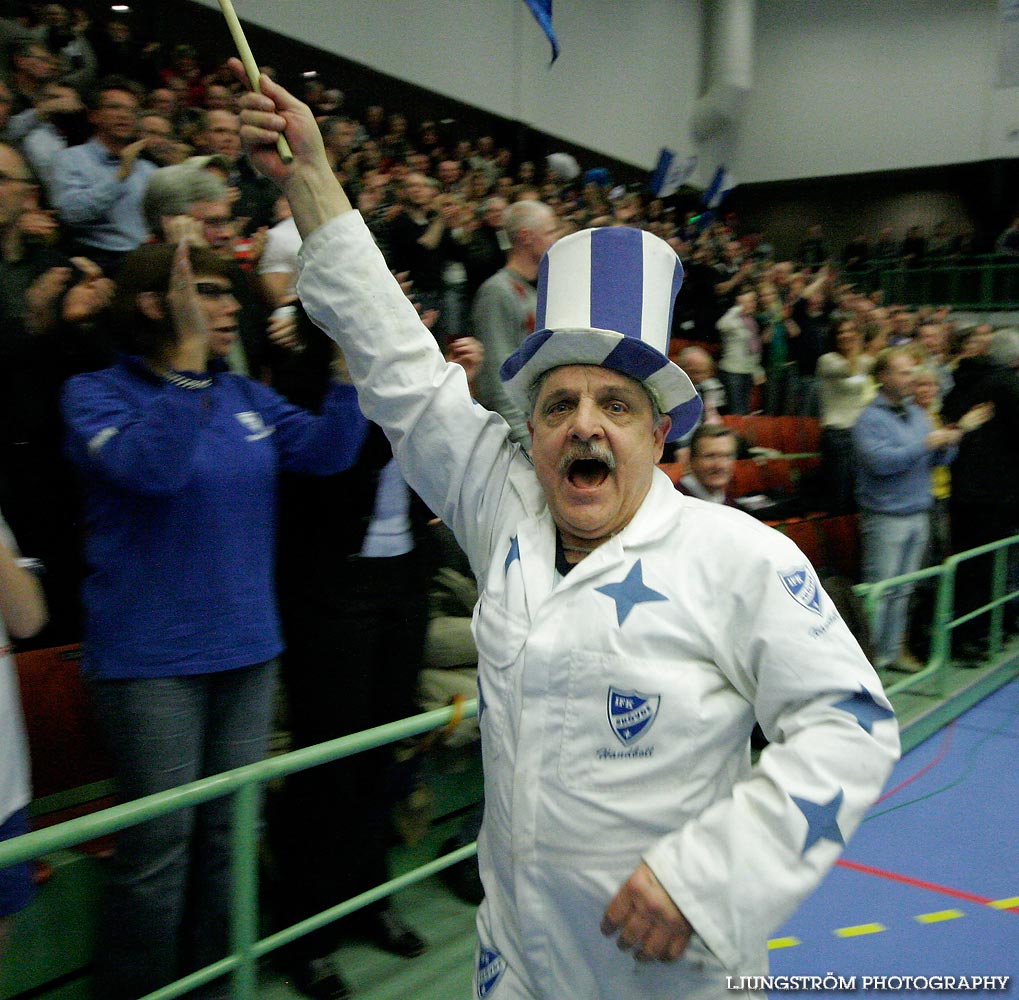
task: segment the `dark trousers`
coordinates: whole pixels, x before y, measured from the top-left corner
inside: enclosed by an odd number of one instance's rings
[[[416,689],[427,625],[426,581],[419,554],[415,552],[405,556],[377,559],[353,558],[341,571],[346,575],[340,602],[281,601],[287,649],[282,659],[294,747],[308,746],[417,714]],[[388,880],[387,852],[392,840],[391,813],[394,802],[405,792],[388,746],[291,775],[269,819],[278,872],[277,905],[280,924],[287,926]],[[327,955],[336,948],[340,929],[331,925],[295,941],[283,951],[285,960],[301,962]]]
[[[966,503],[953,498],[950,502],[952,548],[958,553],[1010,536],[1016,531],[1015,508],[1009,504]],[[960,616],[990,601],[994,555],[990,554],[965,561],[958,566],[955,587],[955,616]],[[983,641],[988,635],[990,620],[989,615],[982,615],[957,628],[954,633],[954,641],[959,642]],[[1006,621],[1010,609],[1006,605]]]
[[[851,429],[824,428],[821,437],[821,453],[822,505],[830,514],[843,514],[856,512],[854,492],[855,475],[854,470],[854,454]]]

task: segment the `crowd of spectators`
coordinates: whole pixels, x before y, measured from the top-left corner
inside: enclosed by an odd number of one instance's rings
[[[855,510],[852,426],[878,390],[870,374],[884,347],[904,346],[928,375],[924,407],[933,415],[993,401],[995,417],[974,439],[961,486],[953,485],[952,537],[967,545],[1016,528],[1019,497],[1019,380],[1008,341],[986,324],[962,323],[947,306],[907,307],[858,288],[853,277],[880,260],[910,267],[972,256],[973,232],[939,225],[928,240],[915,225],[898,241],[890,229],[855,237],[838,256],[827,246],[821,226],[809,226],[795,256],[778,258],[761,234],[742,233],[737,218],[712,218],[614,182],[603,167],[583,171],[567,156],[519,162],[490,135],[449,135],[433,121],[412,122],[398,110],[369,105],[361,114],[347,109],[343,92],[312,79],[304,92],[322,127],[330,163],[442,346],[476,337],[487,350],[475,388],[481,401],[504,415],[519,442],[527,443],[526,418],[501,394],[497,367],[535,327],[535,285],[541,256],[555,238],[588,226],[638,225],[670,242],[684,261],[687,276],[674,314],[674,338],[688,345],[679,358],[706,395],[709,424],[724,412],[814,416],[823,425],[820,508],[836,513]],[[286,205],[241,157],[236,83],[223,65],[204,65],[192,46],[163,47],[133,35],[130,19],[114,16],[95,26],[80,11],[52,3],[29,5],[32,17],[0,20],[0,506],[23,552],[43,562],[51,621],[37,642],[51,646],[81,639],[82,521],[59,402],[70,377],[107,368],[133,340],[111,320],[124,260],[142,244],[186,240],[206,248],[220,264],[209,265],[236,301],[236,321],[209,345],[220,367],[276,387],[295,403],[319,409],[335,363],[293,302],[300,239]],[[356,614],[327,630],[323,624],[354,600],[372,608],[375,631],[364,648],[392,629],[392,614],[376,599],[403,578],[419,589],[413,634],[401,649],[400,683],[411,683],[424,642],[426,577],[418,540],[394,551],[384,537],[395,520],[412,536],[423,517],[411,518],[386,446],[376,433],[348,478],[318,486],[284,486],[280,559],[291,590],[280,594],[284,627],[300,628],[303,664],[349,641]],[[318,505],[334,523],[340,508],[358,529],[320,546],[306,512]],[[732,461],[733,440],[723,432],[706,435],[702,460]],[[382,928],[393,950],[414,955],[423,944],[400,926]],[[387,780],[379,770],[334,778],[337,788],[364,789]],[[309,713],[304,743],[341,734]],[[330,563],[343,562],[345,575],[332,590],[316,586]],[[1003,234],[999,250],[1017,253],[1016,223]],[[947,473],[941,470],[938,513],[943,519],[948,501]],[[965,395],[965,407],[952,401],[953,384]],[[306,914],[301,900],[293,902],[294,919]],[[309,582],[323,605],[312,609]],[[400,716],[413,706],[397,698]],[[366,692],[365,704],[385,698]]]

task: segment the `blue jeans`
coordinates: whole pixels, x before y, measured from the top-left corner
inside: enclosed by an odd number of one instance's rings
[[[231,796],[193,808],[182,809],[121,831],[110,867],[100,939],[96,953],[96,995],[104,1000],[127,1000],[147,994],[186,973],[225,956],[228,950]],[[199,675],[132,680],[99,680],[92,683],[93,698],[110,753],[121,801],[131,800],[264,759],[266,753],[276,684],[277,660],[251,667]],[[227,996],[226,984],[210,986],[204,996]]]
[[[875,582],[913,572],[920,568],[927,545],[930,526],[930,516],[928,511],[904,515],[885,514],[863,511],[860,516],[860,529],[862,549],[862,570],[864,582]],[[910,597],[913,590],[912,584],[887,591],[876,610],[871,629],[875,667],[883,667],[895,662],[906,634]]]
[[[729,413],[735,415],[745,415],[750,413],[754,383],[754,378],[752,374],[734,373],[719,369],[718,376],[725,389],[728,409]]]

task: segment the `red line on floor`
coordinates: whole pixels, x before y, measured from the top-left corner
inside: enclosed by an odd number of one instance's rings
[[[909,876],[846,860],[842,858],[835,863],[839,866],[862,873],[879,877],[935,892],[952,897],[969,901],[988,906],[995,902],[991,898],[978,895],[918,879]],[[1019,907],[1012,907],[1002,911],[1019,913]]]
[[[937,755],[926,765],[911,776],[907,778],[894,787],[887,791],[876,800],[875,804],[883,802],[932,769],[946,757],[950,748],[955,730],[956,722],[954,719],[945,729],[941,747]]]

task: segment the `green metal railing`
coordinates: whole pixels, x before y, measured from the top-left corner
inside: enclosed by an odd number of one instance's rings
[[[958,308],[1007,310],[1019,308],[1019,260],[995,255],[981,255],[962,262],[905,268],[899,261],[876,261],[867,268],[846,272],[846,278],[868,293],[881,288],[887,301],[910,305],[943,304]]]
[[[254,996],[258,959],[283,945],[474,855],[477,847],[472,843],[262,939],[258,935],[258,843],[261,787],[268,782],[308,768],[419,735],[449,724],[455,718],[469,718],[477,716],[477,701],[466,702],[460,710],[449,708],[433,711],[272,758],[107,809],[0,843],[0,869],[103,836],[182,808],[196,806],[227,795],[234,796],[231,838],[233,887],[230,921],[230,955],[148,995],[141,1000],[170,1000],[228,973],[233,977],[233,995],[240,1000],[249,1000]]]
[[[1002,650],[1004,635],[1004,603],[1019,596],[1019,589],[1006,591],[1009,548],[1019,544],[1019,534],[951,556],[940,565],[873,583],[857,585],[854,590],[864,598],[864,604],[869,620],[874,620],[879,601],[889,592],[902,586],[938,578],[929,658],[923,670],[885,688],[889,697],[934,677],[951,661],[952,634],[957,627],[985,614],[990,614],[988,655],[993,656]],[[957,568],[961,563],[993,554],[990,601],[958,617],[954,617],[954,602]]]
[[[466,702],[460,714],[453,708],[437,710],[256,763],[88,815],[0,843],[0,868],[94,839],[182,808],[191,807],[228,795],[233,796],[230,955],[152,993],[141,1000],[171,1000],[226,974],[232,975],[234,996],[242,1000],[254,997],[258,959],[288,943],[476,854],[476,844],[465,846],[267,937],[259,938],[258,845],[261,787],[276,778],[435,730],[450,723],[455,717],[470,718],[477,715],[477,701]],[[1019,590],[1006,592],[1008,550],[1019,543],[1019,535],[952,556],[939,566],[855,588],[872,620],[879,601],[893,588],[938,578],[930,657],[923,671],[885,688],[890,696],[937,675],[951,659],[952,630],[980,615],[990,613],[989,650],[993,656],[1003,648],[1003,603],[1019,595]],[[993,554],[991,598],[987,605],[953,618],[956,571],[961,562]]]

